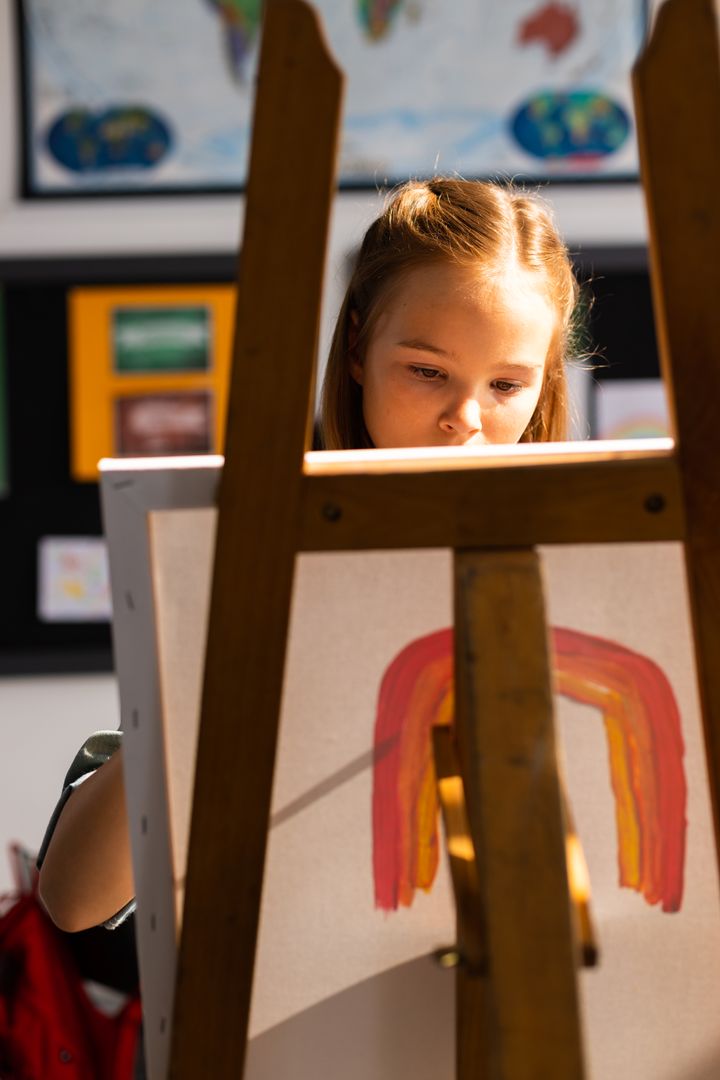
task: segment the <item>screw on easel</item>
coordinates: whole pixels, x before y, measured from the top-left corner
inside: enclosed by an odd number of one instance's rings
[[[462,969],[469,977],[485,977],[488,971],[486,956],[474,961],[469,961],[467,955],[461,951],[456,944],[437,948],[431,955],[431,959],[443,970],[455,970]]]
[[[652,513],[657,513],[661,512],[665,509],[666,503],[665,497],[661,494],[657,493],[653,493],[646,498],[644,506],[647,512]]]
[[[327,503],[323,506],[322,513],[325,519],[330,522],[337,522],[342,516],[342,511],[340,507],[334,504]]]
[[[456,946],[447,946],[439,948],[433,952],[432,956],[436,964],[444,970],[450,970],[463,966],[464,958]]]

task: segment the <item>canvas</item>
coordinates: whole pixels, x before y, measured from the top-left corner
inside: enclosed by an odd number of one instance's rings
[[[454,913],[430,767],[429,727],[452,716],[451,555],[450,551],[302,554],[297,565],[252,1009],[247,1077],[338,1075],[354,1080],[412,1075],[429,1080],[453,1076],[453,978],[430,959],[434,949],[454,941]],[[580,976],[588,1075],[596,1080],[704,1080],[720,1067],[715,1001],[720,987],[720,928],[716,866],[680,546],[646,544],[543,548],[561,746],[571,806],[589,866],[601,965]],[[154,463],[111,463],[102,470],[116,620],[116,641],[139,902],[138,924],[151,1075],[165,1074],[176,938],[181,912],[213,534],[218,458]],[[238,701],[237,724],[252,723]]]

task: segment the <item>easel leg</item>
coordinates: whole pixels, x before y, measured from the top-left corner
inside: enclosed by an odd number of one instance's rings
[[[556,759],[550,668],[539,557],[532,549],[493,552],[456,552],[455,560],[456,708],[457,739],[465,786],[469,824],[477,858],[482,896],[487,974],[479,980],[459,974],[458,1080],[482,1077],[491,1080],[578,1080],[584,1075],[576,973],[577,961],[567,880],[563,810]]]
[[[460,967],[456,976],[456,1072],[457,1080],[479,1080],[491,1075],[487,1064],[489,1048],[488,1033],[488,1005],[486,991],[486,979],[470,975]]]
[[[716,192],[702,178],[718,175],[720,164],[720,12],[716,0],[669,0],[660,7],[651,40],[635,67],[634,80],[639,144],[650,231],[651,276],[662,375],[668,395],[685,511],[685,558],[718,856],[720,860],[720,531],[720,493],[717,457],[717,410],[720,399],[720,324],[717,302],[720,269],[717,258],[720,229]],[[678,92],[677,73],[682,72],[682,92]],[[701,274],[688,273],[688,267],[702,267]]]
[[[315,9],[303,0],[276,0],[266,4],[242,255],[240,262],[235,350],[229,398],[225,462],[218,500],[218,522],[181,945],[179,953],[170,1076],[175,1080],[235,1080],[243,1075],[293,576],[303,484],[302,459],[308,447],[319,305],[339,118],[341,77],[326,48]],[[292,183],[279,163],[294,171]]]

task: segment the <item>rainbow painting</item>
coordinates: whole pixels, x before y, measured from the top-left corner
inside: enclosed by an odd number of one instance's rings
[[[664,912],[678,912],[682,902],[685,848],[687,791],[683,761],[684,749],[679,712],[671,686],[661,668],[649,658],[609,640],[559,627],[550,631],[556,692],[600,711],[607,737],[610,780],[615,806],[619,884],[638,891],[650,905],[659,904]],[[431,727],[452,722],[454,703],[452,629],[443,629],[412,642],[397,655],[385,672],[380,688],[374,735],[375,756],[373,772],[373,865],[376,906],[386,912],[411,905],[417,889],[431,890],[439,862],[438,798],[431,742]]]

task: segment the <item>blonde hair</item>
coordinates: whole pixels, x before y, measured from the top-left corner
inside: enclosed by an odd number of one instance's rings
[[[568,253],[545,206],[537,197],[507,185],[437,177],[427,182],[412,181],[399,187],[391,195],[385,209],[367,231],[336,324],[323,385],[319,433],[325,449],[349,449],[373,446],[363,421],[362,390],[349,372],[352,353],[362,360],[375,323],[391,291],[404,272],[431,261],[448,260],[461,265],[472,265],[491,276],[516,265],[535,274],[557,314],[556,329],[546,361],[541,397],[520,441],[558,441],[566,438],[568,404],[565,365],[579,290]]]

